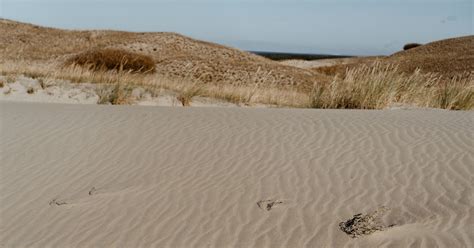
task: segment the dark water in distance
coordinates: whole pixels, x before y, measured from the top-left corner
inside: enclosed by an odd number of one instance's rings
[[[320,54],[316,54],[294,53],[273,52],[261,51],[247,51],[249,52],[269,59],[278,61],[283,60],[295,59],[302,60],[317,60],[321,59],[342,58],[348,58],[353,57],[355,56],[344,55],[340,55]]]

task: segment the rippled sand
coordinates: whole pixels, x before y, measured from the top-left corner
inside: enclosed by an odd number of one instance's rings
[[[185,108],[14,103],[2,102],[0,106],[1,128],[0,197],[0,247],[410,247],[473,247],[474,201],[473,197],[474,163],[472,130],[474,113],[434,110],[394,110],[378,111],[211,108]],[[367,213],[382,206],[388,209],[382,220],[387,229],[354,239],[340,230],[339,223],[358,213]]]

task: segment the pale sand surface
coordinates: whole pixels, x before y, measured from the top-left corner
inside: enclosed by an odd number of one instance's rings
[[[215,108],[189,108],[22,103],[0,102],[1,132],[0,247],[472,247],[474,242],[474,182],[473,127],[474,112],[461,112],[434,110],[392,110],[378,111]],[[381,206],[390,208],[383,222],[394,227],[355,239],[342,232],[338,225],[355,214],[368,212]],[[256,205],[261,199],[278,201],[269,211]]]
[[[330,66],[340,64],[346,64],[355,62],[359,58],[338,58],[334,59],[330,59],[306,60],[296,60],[298,59],[286,60],[280,61],[279,63],[284,65],[291,66],[304,69],[318,68],[319,67]]]
[[[66,104],[98,104],[99,96],[96,90],[100,87],[115,87],[112,85],[105,85],[86,83],[73,83],[63,80],[55,80],[47,82],[46,86],[42,87],[39,80],[20,75],[14,82],[7,83],[1,88],[0,101],[15,102],[61,103]],[[131,100],[130,105],[163,106],[171,106],[175,107],[182,106],[182,103],[178,101],[176,93],[171,91],[163,90],[156,96],[151,96],[153,95],[142,87],[138,86],[133,89],[129,98]],[[231,103],[216,99],[195,96],[191,99],[190,106],[203,107],[237,107],[236,104]],[[0,75],[0,80],[7,78]],[[28,93],[29,88],[32,92]]]

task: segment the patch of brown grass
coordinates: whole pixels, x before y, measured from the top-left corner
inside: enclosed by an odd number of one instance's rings
[[[335,63],[331,65],[311,68],[314,71],[328,76],[335,77],[333,76],[345,77],[346,73],[349,69],[353,69],[362,65],[371,65],[375,63],[380,62],[385,58],[381,56],[371,56],[369,57],[356,57],[347,59],[343,59],[335,60]]]
[[[179,90],[179,94],[177,96],[178,101],[180,101],[183,107],[190,106],[190,102],[191,103],[193,97],[197,96],[202,92],[203,86],[202,84],[194,83],[190,85],[183,85],[183,87]]]
[[[108,48],[104,49],[94,49],[76,55],[66,61],[66,65],[77,65],[91,70],[98,71],[109,70],[144,73],[151,73],[155,71],[155,61],[149,56],[133,52],[131,52],[121,49],[115,49]]]
[[[345,75],[346,69],[348,66],[343,64],[341,65],[337,65],[325,66],[313,68],[313,70],[319,73],[330,76],[343,75],[341,76]]]
[[[128,87],[123,86],[118,83],[114,84],[116,85],[100,85],[102,86],[96,88],[96,92],[99,97],[98,102],[96,103],[101,104],[124,105],[133,103],[132,102],[131,97],[131,89]]]

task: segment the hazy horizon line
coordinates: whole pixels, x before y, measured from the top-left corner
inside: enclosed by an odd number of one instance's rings
[[[317,52],[311,51],[313,52],[297,51],[300,49],[304,49],[304,46],[295,46],[291,49],[267,49],[263,48],[253,49],[247,49],[242,47],[254,45],[261,45],[265,43],[270,44],[270,46],[276,46],[281,45],[277,42],[267,42],[255,40],[235,40],[231,42],[222,42],[195,37],[194,36],[177,31],[168,30],[164,31],[152,30],[140,30],[121,28],[79,28],[75,27],[71,28],[67,28],[59,26],[47,25],[11,18],[0,16],[0,19],[29,25],[68,31],[107,31],[118,32],[141,33],[173,33],[185,36],[192,39],[213,43],[237,49],[253,53],[264,53],[302,55],[327,56],[355,57],[360,56],[385,56],[393,53],[371,53],[370,55],[353,53],[334,53],[321,51]],[[422,44],[426,44],[442,40],[468,36],[472,35],[459,35],[457,36],[450,36],[430,41]],[[403,50],[403,47],[400,47],[399,51]]]

